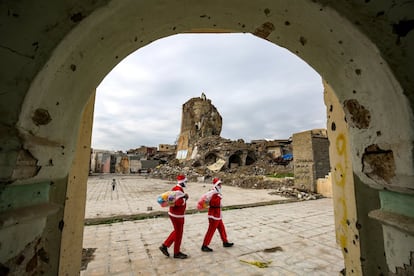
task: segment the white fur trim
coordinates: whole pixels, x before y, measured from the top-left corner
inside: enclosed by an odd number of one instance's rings
[[[222,216],[221,213],[219,218],[217,217],[211,216],[213,215],[208,215],[208,219],[209,218],[216,220],[222,220]]]
[[[168,212],[169,215],[176,218],[183,218],[186,216],[184,215],[177,215],[170,212]]]
[[[178,181],[177,179],[178,184],[180,184],[186,182],[187,182],[187,178],[182,179],[184,180],[180,180]]]

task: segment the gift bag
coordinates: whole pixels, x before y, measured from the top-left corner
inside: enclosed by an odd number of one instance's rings
[[[210,191],[202,195],[200,199],[198,200],[197,207],[198,210],[202,210],[207,208],[209,207],[209,203],[211,199],[211,198],[215,191],[213,190]]]
[[[174,206],[176,200],[180,198],[184,197],[185,194],[183,192],[179,191],[167,191],[157,197],[157,201],[160,205],[162,207]]]

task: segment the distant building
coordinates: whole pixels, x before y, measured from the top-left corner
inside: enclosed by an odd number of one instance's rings
[[[174,152],[176,149],[176,145],[163,144],[159,144],[158,151],[161,152]]]
[[[93,173],[110,173],[111,167],[111,156],[115,153],[112,151],[95,149],[91,149],[90,168],[90,172]]]
[[[141,160],[140,162],[141,157],[139,155],[129,154],[128,153],[129,161],[129,169],[130,173],[139,173],[139,171],[141,168]]]
[[[149,171],[154,168],[159,164],[160,160],[147,160],[147,155],[155,153],[151,147],[141,147],[137,154],[132,153],[126,154],[120,151],[118,152],[103,150],[97,150],[93,149],[91,150],[90,165],[90,173],[116,173],[120,174],[139,173],[144,170]]]
[[[127,150],[127,154],[133,154],[142,155],[146,157],[144,158],[148,158],[152,156],[157,153],[158,150],[157,147],[152,147],[142,146],[139,148]]]

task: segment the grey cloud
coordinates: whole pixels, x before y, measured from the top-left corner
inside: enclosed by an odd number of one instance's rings
[[[139,50],[130,56],[111,72],[98,88],[95,110],[93,145],[106,146],[110,149],[128,149],[142,145],[155,146],[161,143],[174,143],[180,129],[182,104],[204,92],[217,108],[223,118],[223,137],[233,139],[242,138],[246,141],[263,138],[288,138],[292,133],[312,128],[325,127],[326,113],[323,103],[321,78],[306,64],[290,54],[284,49],[250,35],[238,34],[234,35],[180,35],[159,40]]]

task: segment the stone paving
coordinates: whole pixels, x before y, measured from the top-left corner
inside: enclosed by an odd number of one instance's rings
[[[223,219],[230,241],[235,243],[234,247],[224,248],[217,232],[210,245],[215,251],[207,253],[200,250],[201,244],[208,225],[206,213],[197,213],[186,215],[183,240],[181,248],[183,252],[189,255],[188,259],[182,260],[166,257],[157,249],[173,228],[168,217],[152,217],[147,219],[89,226],[85,226],[83,247],[95,249],[93,257],[85,270],[81,270],[80,275],[238,275],[339,275],[344,266],[342,254],[335,241],[335,235],[332,199],[326,198],[315,200],[228,210],[223,213]],[[158,206],[155,199],[157,195],[171,188],[174,183],[155,179],[148,179],[138,176],[115,176],[118,184],[114,192],[111,186],[112,176],[90,178],[88,182],[88,191],[86,217],[93,218],[140,212],[151,213],[150,206],[155,210],[167,210]],[[247,203],[277,201],[282,202],[287,200],[278,196],[269,195],[270,190],[247,190],[223,185],[223,205],[232,205]],[[188,206],[194,206],[199,196],[210,188],[210,184],[189,182],[187,191],[192,199],[188,202]],[[251,262],[261,262],[269,266],[261,268]],[[172,247],[168,250],[172,253]]]
[[[176,183],[176,182],[147,178],[137,175],[125,175],[117,176],[105,175],[98,177],[90,177],[88,181],[87,199],[85,215],[86,219],[92,219],[105,218],[122,215],[126,216],[133,214],[150,214],[154,212],[164,212],[169,210],[160,206],[156,200],[158,195],[171,189]],[[224,197],[222,201],[224,206],[229,206],[251,204],[263,202],[286,201],[286,198],[276,195],[268,194],[275,190],[261,190],[245,189],[229,186],[223,186]],[[189,182],[184,191],[189,194],[189,199],[187,202],[187,210],[196,209],[198,199],[206,192],[212,188],[212,184],[208,183],[194,182]],[[112,190],[112,179],[116,180],[115,190]]]

